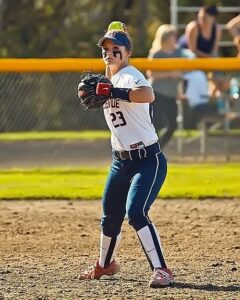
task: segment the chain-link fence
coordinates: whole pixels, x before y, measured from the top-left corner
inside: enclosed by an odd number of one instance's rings
[[[81,73],[70,72],[58,73],[14,73],[0,73],[0,132],[37,131],[65,131],[91,129],[107,129],[102,110],[88,111],[84,110],[79,104],[77,93],[77,87],[80,80]],[[220,84],[225,85],[223,80],[227,79],[230,83],[229,92],[225,87],[225,93],[235,93],[232,103],[234,111],[236,104],[240,102],[240,89],[239,84],[240,80],[237,72],[227,72],[224,77],[220,72],[222,83]],[[186,114],[185,116],[185,124],[188,122]]]
[[[0,73],[0,132],[33,131],[58,130],[56,131],[66,130],[99,129],[107,129],[102,111],[97,110],[88,112],[83,110],[79,103],[77,93],[77,86],[80,79],[81,73]]]
[[[76,131],[90,129],[107,129],[102,109],[88,111],[83,109],[80,105],[77,94],[77,87],[82,73],[78,72],[46,73],[32,73],[2,72],[0,76],[0,133],[11,132],[38,131]],[[0,167],[35,166],[66,163],[74,165],[85,163],[86,157],[91,157],[92,162],[94,157],[103,153],[101,161],[105,162],[106,158],[104,154],[109,154],[110,141],[99,141],[92,143],[88,141],[82,142],[75,140],[65,142],[60,140],[43,142],[35,141],[11,142],[1,141],[0,150]],[[219,113],[223,115],[217,128],[229,128],[240,128],[240,77],[238,72],[228,72],[222,73],[215,73],[217,81],[223,89],[215,100]],[[224,156],[229,154],[239,156],[239,135],[232,134],[227,142],[227,147],[223,147],[225,134],[219,135],[208,141],[208,152],[216,157],[217,153]],[[181,155],[192,156],[197,155],[201,149],[199,145],[199,139],[184,137],[181,141]],[[188,119],[191,115],[189,108],[185,109],[186,101],[181,115],[181,124],[180,129],[187,128]],[[168,155],[175,157],[177,148],[176,139],[172,139],[166,151]],[[225,98],[229,106],[226,113],[222,103]],[[206,151],[206,142],[204,138],[204,146]],[[158,103],[160,111],[162,103]],[[200,135],[204,132],[200,130]]]

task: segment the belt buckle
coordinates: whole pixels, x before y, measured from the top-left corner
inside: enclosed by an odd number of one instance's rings
[[[129,159],[128,158],[128,156],[127,158],[125,154],[128,152],[124,151],[119,151],[120,159],[125,160]]]

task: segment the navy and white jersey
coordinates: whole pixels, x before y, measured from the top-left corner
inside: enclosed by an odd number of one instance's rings
[[[140,148],[154,144],[159,140],[155,130],[150,113],[150,103],[142,103],[126,102],[119,99],[110,99],[103,105],[105,118],[111,133],[111,140],[112,148],[119,151],[123,150],[127,151]],[[114,87],[123,88],[133,88],[145,86],[151,87],[150,83],[146,79],[142,73],[132,66],[127,66],[123,68],[110,79]]]

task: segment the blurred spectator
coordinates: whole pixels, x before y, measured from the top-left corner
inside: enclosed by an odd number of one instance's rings
[[[237,49],[238,53],[237,52],[237,57],[240,57],[240,36],[238,36],[234,38],[234,43]]]
[[[153,122],[157,130],[163,128],[165,129],[164,133],[160,138],[160,144],[164,148],[172,136],[177,127],[176,116],[177,118],[177,105],[176,100],[178,92],[178,87],[184,74],[179,70],[169,71],[149,71],[146,72],[149,79],[155,92],[155,100],[153,103]],[[189,50],[178,48],[176,48],[177,36],[176,28],[172,25],[165,24],[159,27],[156,32],[152,47],[149,52],[149,58],[176,58],[194,56]]]
[[[216,72],[209,73],[208,78],[209,76],[210,88],[210,93],[211,97],[216,98],[221,97],[219,96],[223,93],[227,93],[229,92],[230,84],[230,77],[228,76],[223,72],[219,71],[214,71]]]
[[[240,57],[240,14],[229,21],[226,25],[226,27],[229,31],[233,39],[233,41],[237,49],[238,53],[237,52],[237,57]]]
[[[215,98],[218,108],[219,113],[227,114],[227,118],[230,123],[231,121],[231,127],[239,128],[240,124],[240,82],[238,77],[232,77],[229,73],[227,76],[222,72],[215,72],[210,74],[209,78],[210,84],[210,91],[211,97]]]
[[[235,17],[230,20],[226,25],[226,27],[229,31],[232,37],[235,38],[236,36],[240,36],[240,15],[239,15]]]
[[[179,96],[182,101],[186,101],[189,108],[188,115],[189,113],[189,125],[188,123],[189,128],[196,128],[198,124],[202,119],[203,117],[208,116],[214,116],[218,114],[218,108],[215,101],[210,102],[209,97],[209,90],[208,81],[207,77],[204,72],[200,71],[192,71],[184,74],[184,85],[183,94]]]
[[[197,57],[214,57],[218,55],[219,44],[221,37],[221,29],[217,24],[216,19],[218,14],[218,10],[216,5],[210,5],[201,7],[198,13],[196,20],[190,22],[187,26],[184,35],[180,37],[179,42],[180,47],[185,48],[189,48],[192,52],[196,54]]]

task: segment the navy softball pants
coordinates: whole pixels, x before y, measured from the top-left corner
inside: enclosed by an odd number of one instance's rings
[[[122,224],[126,215],[130,225],[137,231],[151,223],[148,217],[148,213],[150,208],[157,196],[165,180],[167,171],[167,163],[165,157],[161,151],[158,142],[141,150],[132,150],[130,155],[131,159],[124,159],[116,158],[113,149],[113,158],[109,174],[108,176],[102,201],[103,209],[103,214],[101,222],[102,230],[103,234],[110,237],[115,237],[120,233]]]

